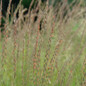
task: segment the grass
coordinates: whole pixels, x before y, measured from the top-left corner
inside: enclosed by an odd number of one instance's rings
[[[60,14],[65,12],[64,11],[64,2],[60,7],[55,8],[57,9],[59,8],[59,10],[57,14],[52,6],[48,8],[48,5],[46,5],[44,11],[41,7],[40,2],[38,6],[39,12],[40,13],[36,13],[36,9],[30,10],[29,8],[29,12],[27,15],[23,15],[22,11],[25,11],[20,2],[17,8],[13,14],[11,21],[9,23],[9,13],[11,2],[10,2],[8,10],[4,28],[5,28],[4,32],[0,34],[4,35],[2,39],[0,39],[0,86],[85,86],[86,84],[86,74],[85,76],[86,70],[86,46],[85,48],[86,42],[86,36],[85,31],[86,23],[84,18],[79,18],[81,17],[79,16],[84,14],[77,15],[81,12],[80,9],[84,10],[84,6],[83,9],[80,5],[81,3],[75,5],[74,9],[68,13],[67,13],[65,18],[63,19],[62,20],[63,15]],[[16,11],[19,10],[19,18],[14,22]],[[32,22],[35,16],[35,13],[38,17],[38,19],[36,22]],[[40,32],[40,20],[43,19],[42,25],[42,29]],[[67,9],[65,10],[70,10],[67,7],[70,5],[65,4]],[[66,17],[67,21],[65,23]],[[24,18],[26,19],[24,21],[23,17]]]

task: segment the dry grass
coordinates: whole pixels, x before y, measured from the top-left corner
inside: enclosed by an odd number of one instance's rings
[[[11,0],[8,7],[7,14],[5,21],[4,29],[3,33],[0,32],[1,35],[4,35],[4,37],[0,39],[0,86],[85,86],[86,84],[86,52],[86,33],[86,25],[85,18],[82,17],[83,13],[84,13],[85,9],[84,7],[81,7],[82,2],[79,3],[74,5],[74,6],[71,11],[70,8],[73,3],[72,2],[69,6],[67,3],[60,4],[60,3],[56,6],[55,10],[52,6],[48,6],[48,1],[45,7],[45,9],[42,9],[41,2],[39,2],[38,6],[34,9],[30,10],[33,3],[31,4],[29,9],[26,9],[21,5],[21,0],[17,8],[13,14],[9,11],[12,10],[10,6],[11,6]],[[37,14],[38,17],[38,18],[36,22],[34,22],[34,18]],[[16,18],[16,14],[19,9],[19,16],[20,17]],[[40,22],[42,20],[42,29],[40,32]],[[27,10],[29,12],[25,15],[22,14]],[[9,21],[9,15],[11,15],[11,21]],[[68,12],[67,13],[64,18],[64,12]],[[39,9],[39,12],[37,13],[37,9]],[[2,17],[0,14],[0,21]],[[1,15],[1,11],[0,9],[0,13]]]

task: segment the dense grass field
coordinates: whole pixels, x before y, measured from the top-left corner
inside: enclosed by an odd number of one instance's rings
[[[11,16],[11,21],[9,21],[9,12],[11,8],[10,7],[10,2],[9,7],[7,12],[7,16],[5,19],[5,24],[3,28],[6,29],[2,32],[0,32],[0,86],[86,86],[86,28],[86,21],[84,16],[83,18],[83,14],[85,10],[85,8],[80,6],[81,2],[80,4],[75,4],[74,8],[71,10],[67,7],[71,7],[66,3],[61,4],[54,9],[51,5],[49,8],[47,4],[44,9],[42,9],[40,2],[39,5],[39,13],[36,13],[36,9],[30,10],[29,11],[27,15],[22,15],[25,10],[20,3],[15,11]],[[15,21],[16,16],[15,18],[16,13],[19,9],[19,19],[18,17]],[[35,13],[38,16],[38,20],[34,22]],[[63,19],[63,13],[64,15],[65,11],[68,11],[65,17]],[[42,20],[41,27],[41,31],[40,28],[40,21]],[[55,11],[55,9],[58,9],[58,12]],[[64,11],[63,7],[64,8],[66,9]]]

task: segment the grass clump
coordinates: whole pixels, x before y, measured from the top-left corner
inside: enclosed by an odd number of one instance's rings
[[[22,14],[27,10],[21,5],[21,0],[16,10],[11,14],[11,0],[10,1],[8,8],[7,15],[5,19],[4,29],[3,33],[1,32],[0,31],[0,35],[5,35],[0,40],[0,86],[85,86],[86,84],[86,65],[86,39],[86,33],[85,35],[86,29],[85,18],[84,18],[80,16],[84,14],[83,13],[81,9],[85,10],[84,7],[81,7],[82,2],[79,3],[74,5],[74,8],[70,9],[71,6],[74,2],[69,5],[66,3],[60,4],[62,3],[58,3],[58,4],[54,9],[53,7],[48,5],[48,1],[47,4],[46,2],[45,9],[42,9],[41,5],[41,1],[39,1],[38,5],[34,9],[30,9],[31,7],[28,9],[28,13],[26,15]],[[16,18],[16,14],[18,10],[19,12],[19,16],[20,17]],[[38,20],[34,22],[34,19],[36,15]],[[10,22],[9,20],[9,15],[11,15],[11,20]],[[64,15],[65,11],[67,12],[65,16]],[[40,21],[41,23],[41,31],[40,28]],[[3,16],[0,16],[0,20],[1,18]],[[38,14],[37,10],[39,10]],[[33,2],[32,4],[30,6],[32,6]]]

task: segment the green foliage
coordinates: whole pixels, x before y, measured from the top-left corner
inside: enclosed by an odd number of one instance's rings
[[[29,8],[30,4],[31,4],[32,0],[22,0],[22,3],[25,8]]]

